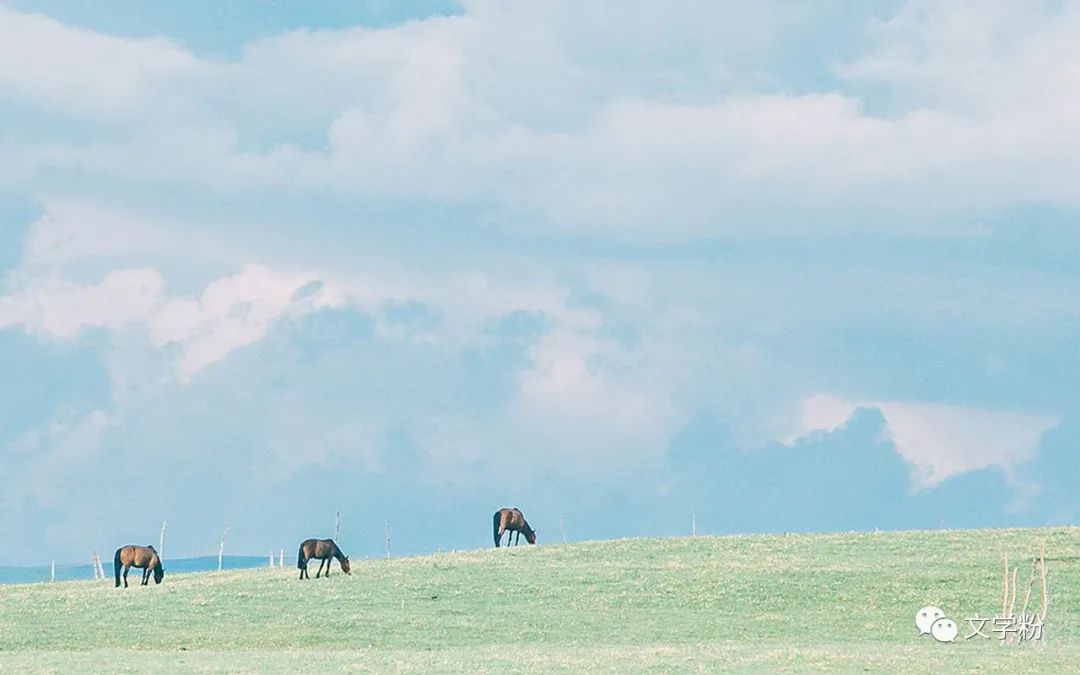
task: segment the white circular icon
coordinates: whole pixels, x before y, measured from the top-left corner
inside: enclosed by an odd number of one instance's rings
[[[938,642],[954,642],[958,632],[957,624],[952,620],[948,618],[943,617],[936,620],[931,627],[931,634]]]
[[[916,625],[921,635],[930,634],[933,625],[936,621],[944,616],[943,611],[935,606],[926,606],[919,610],[915,618]]]

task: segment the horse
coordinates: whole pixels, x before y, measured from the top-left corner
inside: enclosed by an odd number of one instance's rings
[[[130,567],[143,568],[141,585],[147,585],[152,572],[155,584],[161,584],[164,575],[164,571],[161,560],[153,546],[126,545],[118,549],[114,555],[115,586],[120,588],[122,574],[124,588],[128,587],[127,578]]]
[[[496,549],[500,546],[503,533],[510,531],[507,537],[507,546],[511,545],[509,540],[514,537],[514,544],[518,545],[522,531],[524,533],[528,544],[536,544],[536,531],[530,527],[520,510],[516,508],[503,508],[493,514],[493,536]]]
[[[322,573],[323,565],[326,565],[325,577],[329,577],[332,563],[331,558],[335,558],[339,561],[342,571],[350,575],[350,566],[348,556],[344,555],[333,539],[313,539],[303,541],[299,548],[297,565],[300,570],[300,579],[310,578],[307,567],[309,559],[320,559],[320,567],[316,575],[317,579]]]

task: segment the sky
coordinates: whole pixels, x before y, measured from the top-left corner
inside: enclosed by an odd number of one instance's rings
[[[544,542],[631,536],[735,533],[1062,524],[1079,519],[1080,362],[1080,1],[676,2],[671,3],[333,0],[305,3],[194,0],[180,5],[116,0],[107,13],[77,0],[5,0],[0,12],[0,565],[81,560],[128,542],[153,543],[167,520],[165,557],[213,553],[226,526],[233,554],[291,550],[305,537],[330,535],[341,512],[341,546],[355,558],[382,555],[389,520],[396,554],[490,546],[491,513],[503,506],[520,506]]]

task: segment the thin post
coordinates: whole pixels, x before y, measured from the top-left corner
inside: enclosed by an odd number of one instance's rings
[[[99,578],[98,574],[97,561],[97,555],[96,550],[92,550],[91,557],[92,577],[95,581]]]
[[[275,557],[273,551],[271,550],[269,554],[269,567],[273,568],[275,565]]]
[[[565,545],[567,542],[567,537],[565,529],[564,522],[562,518],[559,519],[560,530],[562,535],[562,540]]]
[[[1041,597],[1041,611],[1040,619],[1044,626],[1047,619],[1047,613],[1050,600],[1048,586],[1048,582],[1046,562],[1046,546],[1044,541],[1041,547],[1040,563]],[[1041,641],[1045,641],[1045,632],[1039,636]]]
[[[284,567],[284,550],[280,548],[279,555],[279,565],[280,567]]]
[[[336,542],[340,539],[340,511],[337,511],[335,517],[334,540]]]
[[[692,514],[692,536],[695,537],[697,536],[696,519],[696,514]]]
[[[386,552],[386,557],[389,559],[391,556],[391,528],[390,521],[387,519],[385,522],[385,532],[386,538],[385,542]]]
[[[157,553],[160,560],[163,560],[163,553],[164,549],[163,545],[166,526],[166,522],[167,521],[163,520],[160,532],[159,539],[159,545]]]
[[[55,560],[53,560],[51,564],[51,576],[50,580],[51,582],[55,582],[55,578],[56,566]]]
[[[218,568],[217,567],[218,572],[222,572],[223,558],[223,552],[227,534],[230,528],[226,527],[223,533],[221,540],[219,549]]]
[[[1009,570],[1008,557],[1006,553],[1003,558],[1003,577],[1004,581],[1002,607],[1002,617],[1007,617],[1009,590]]]

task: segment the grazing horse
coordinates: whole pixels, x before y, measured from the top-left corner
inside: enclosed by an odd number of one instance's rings
[[[114,560],[115,586],[120,587],[122,574],[124,588],[128,587],[127,578],[130,567],[143,568],[141,585],[147,585],[152,572],[155,584],[160,584],[164,576],[164,572],[161,560],[153,546],[125,545],[115,551]]]
[[[332,563],[331,558],[335,558],[339,561],[342,571],[350,575],[350,566],[348,557],[344,555],[333,539],[306,539],[299,547],[297,564],[300,571],[300,579],[310,578],[307,567],[309,559],[320,559],[320,567],[316,575],[317,579],[322,573],[323,565],[326,565],[325,577],[329,576]]]
[[[510,531],[507,535],[507,546],[509,546],[511,538],[514,538],[514,544],[517,545],[523,532],[529,544],[536,544],[536,531],[530,527],[520,510],[516,508],[503,508],[493,514],[493,535],[495,547],[500,547],[502,537],[504,533]]]

